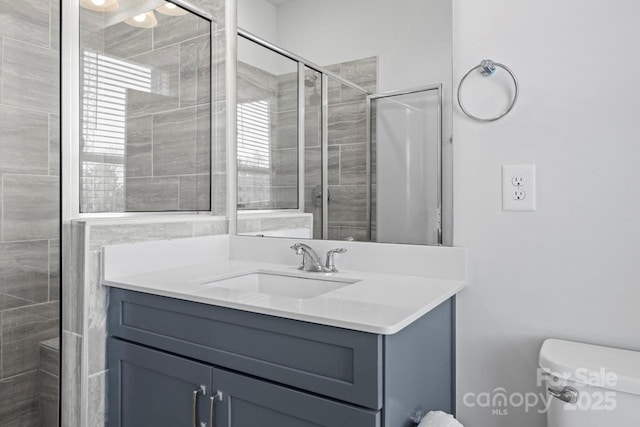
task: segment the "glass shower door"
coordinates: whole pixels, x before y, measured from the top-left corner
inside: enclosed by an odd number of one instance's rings
[[[375,221],[373,227],[377,242],[434,245],[440,244],[440,128],[440,89],[435,88],[381,97],[373,99],[375,115],[375,135],[373,173],[375,183],[373,187],[375,202],[372,210]]]
[[[60,202],[59,198],[60,122],[59,73],[60,64],[59,43],[59,0],[12,1],[0,0],[2,11],[0,15],[0,159],[0,342],[0,426],[58,426],[58,393],[60,286]]]

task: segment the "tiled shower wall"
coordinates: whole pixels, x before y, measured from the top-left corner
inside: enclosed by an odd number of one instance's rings
[[[138,29],[129,30],[130,26],[122,23],[108,28],[105,35],[105,48],[107,52],[163,71],[167,76],[168,86],[162,89],[173,96],[133,91],[127,101],[125,176],[125,210],[133,211],[208,210],[210,206],[210,103],[210,31],[208,22],[191,14],[173,18],[157,13],[158,26],[152,30]],[[126,42],[131,37],[142,42],[132,46]]]
[[[38,384],[39,342],[58,336],[60,287],[59,280],[59,76],[59,0],[28,0],[18,1],[0,0],[0,145],[0,360],[0,426],[40,426],[40,409]],[[47,397],[53,401],[57,394],[57,386]]]
[[[152,29],[138,28],[122,23],[103,28],[103,14],[82,9],[82,52],[98,53],[133,64],[139,64],[151,70],[151,92],[127,90],[122,155],[97,158],[100,168],[85,170],[83,212],[210,210],[211,172],[216,189],[225,189],[226,183],[225,141],[219,127],[224,126],[224,94],[218,92],[225,87],[216,81],[213,105],[211,98],[211,73],[210,60],[214,61],[216,76],[223,61],[219,56],[225,54],[218,42],[214,47],[214,58],[211,57],[210,29],[218,41],[223,32],[223,27],[192,14],[176,17],[156,14],[158,25]],[[223,214],[226,210],[226,201],[223,190],[212,202],[215,213]],[[124,182],[106,181],[106,176],[124,176]],[[211,165],[211,134],[213,130],[215,162]],[[91,121],[89,107],[84,113],[85,121]],[[212,104],[215,112],[212,126]]]

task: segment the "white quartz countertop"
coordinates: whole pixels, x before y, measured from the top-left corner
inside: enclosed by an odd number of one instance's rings
[[[343,271],[332,274],[330,278],[336,280],[359,280],[354,283],[315,297],[303,299],[207,286],[210,282],[236,276],[258,272],[289,275],[302,275],[311,279],[321,279],[325,273],[308,273],[299,271],[296,267],[284,265],[235,260],[206,264],[200,264],[120,277],[111,278],[102,282],[107,286],[252,312],[377,334],[390,335],[398,332],[463,289],[465,285],[464,281],[351,271]]]

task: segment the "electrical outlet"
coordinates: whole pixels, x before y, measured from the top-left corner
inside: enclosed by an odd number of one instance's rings
[[[535,165],[511,165],[502,167],[502,207],[504,211],[536,211],[536,183],[535,174],[536,172]]]
[[[520,187],[524,185],[524,177],[522,176],[513,176],[511,180],[513,186]]]
[[[512,196],[514,200],[523,200],[526,198],[526,194],[524,190],[523,190],[517,189],[519,190],[513,190],[512,192]]]

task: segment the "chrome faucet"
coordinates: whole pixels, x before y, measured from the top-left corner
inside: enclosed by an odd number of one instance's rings
[[[296,243],[290,247],[295,251],[297,255],[302,255],[303,257],[302,262],[298,269],[310,272],[331,272],[324,266],[323,266],[317,253],[309,246],[303,243]]]
[[[291,249],[295,251],[297,255],[302,255],[303,257],[302,262],[298,269],[310,272],[316,272],[335,273],[339,271],[335,268],[334,258],[334,253],[342,253],[346,252],[346,249],[334,249],[327,252],[325,265],[323,265],[320,258],[314,250],[309,246],[303,243],[297,243],[291,246]]]

